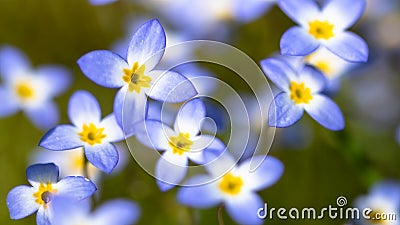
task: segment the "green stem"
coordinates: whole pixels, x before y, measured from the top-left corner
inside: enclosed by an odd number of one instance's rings
[[[221,204],[218,210],[218,221],[219,225],[224,225],[223,217],[222,214],[224,206],[225,205]]]

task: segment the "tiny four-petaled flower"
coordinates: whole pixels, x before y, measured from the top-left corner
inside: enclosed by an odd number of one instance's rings
[[[92,195],[96,190],[96,186],[90,181],[83,177],[66,177],[58,181],[59,173],[58,167],[52,163],[48,164],[36,164],[27,168],[26,173],[28,181],[32,186],[21,185],[16,187],[9,192],[7,196],[7,205],[9,209],[11,219],[21,219],[30,215],[37,211],[36,221],[38,225],[51,225],[52,201],[55,196],[63,196],[77,200],[82,200]]]
[[[271,104],[269,111],[269,125],[277,127],[287,127],[292,125],[300,119],[305,111],[314,119],[323,126],[331,130],[339,130],[343,129],[345,124],[343,116],[339,108],[331,99],[324,95],[320,94],[324,89],[327,81],[324,75],[318,70],[309,66],[304,66],[294,69],[286,61],[281,59],[269,58],[261,62],[263,70],[276,86],[283,91],[274,98],[274,104]]]
[[[159,187],[162,191],[166,191],[172,188],[181,182],[187,172],[188,159],[198,164],[203,164],[208,162],[204,157],[204,152],[212,152],[216,155],[220,155],[225,149],[225,145],[217,138],[210,135],[200,135],[200,123],[205,117],[206,113],[204,103],[199,99],[194,99],[185,103],[180,110],[175,121],[173,129],[159,121],[155,120],[147,120],[142,123],[137,124],[135,129],[137,130],[136,136],[139,141],[149,147],[159,150],[165,150],[161,157],[157,163],[155,173]]]
[[[109,174],[114,169],[118,162],[119,157],[117,149],[110,143],[120,141],[124,139],[123,133],[120,127],[119,127],[113,114],[110,115],[101,120],[101,109],[95,97],[86,91],[78,91],[70,98],[68,109],[68,114],[73,125],[60,125],[47,132],[40,142],[39,145],[44,148],[57,151],[70,150],[80,147],[84,147],[84,152],[89,162],[99,169]]]
[[[345,30],[351,26],[361,17],[366,5],[365,0],[328,0],[321,11],[315,0],[280,0],[279,3],[281,9],[292,19],[301,26],[292,27],[285,32],[281,39],[280,46],[282,55],[304,56],[309,54],[314,51],[320,46],[324,46],[330,51],[344,59],[351,62],[365,62],[368,58],[368,47],[364,40],[354,33],[346,31]]]

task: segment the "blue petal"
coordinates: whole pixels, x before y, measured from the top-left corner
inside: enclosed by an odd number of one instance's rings
[[[318,6],[314,0],[279,0],[278,3],[282,11],[289,17],[294,21],[299,24],[304,25],[311,19],[316,17],[318,15],[320,10]]]
[[[368,59],[369,50],[367,45],[363,39],[357,35],[351,32],[345,32],[335,36],[335,37],[330,40],[325,44],[328,50],[329,50],[338,56],[350,62],[366,62]]]
[[[182,102],[191,98],[198,94],[193,84],[184,76],[176,72],[170,71],[152,71],[147,75],[151,76],[154,82],[151,89],[147,91],[147,95],[152,98],[159,101],[164,102],[175,103]]]
[[[44,209],[46,208],[40,207],[37,213],[36,218],[37,225],[52,225],[50,219],[50,208]]]
[[[93,123],[98,124],[101,119],[101,109],[98,102],[94,96],[90,92],[80,90],[75,92],[71,97],[69,101],[68,110],[68,114],[71,121],[76,127],[81,128],[85,124]]]
[[[43,130],[46,130],[54,127],[58,123],[59,119],[59,113],[57,105],[54,102],[50,101],[46,101],[48,102],[44,102],[40,105],[33,107],[25,108],[25,112],[26,114],[29,118],[35,125],[37,127]]]
[[[316,50],[320,45],[318,41],[309,34],[303,28],[299,27],[292,27],[285,32],[281,38],[280,43],[281,53],[282,55],[297,56],[305,56]]]
[[[103,144],[91,146],[85,146],[85,154],[87,158],[94,166],[103,171],[107,173],[111,173],[117,164],[119,159],[118,152],[114,146],[112,144],[108,143],[103,143]]]
[[[82,224],[86,224],[86,222],[92,219],[90,213],[90,203],[89,199],[86,199],[78,201],[69,197],[56,195],[53,198],[51,203],[52,215],[51,219],[52,225],[59,225]]]
[[[74,127],[70,125],[60,125],[47,132],[42,138],[39,143],[39,146],[47,149],[52,150],[58,151],[74,149],[83,146],[83,142],[79,139],[78,133],[79,131]]]
[[[212,207],[216,205],[222,201],[222,196],[218,191],[215,183],[209,183],[213,180],[211,176],[203,175],[190,178],[184,183],[184,187],[180,188],[177,194],[177,198],[179,203],[192,207],[201,208],[207,208]]]
[[[306,86],[310,88],[312,93],[317,93],[323,91],[327,83],[326,77],[318,70],[314,68],[306,65],[300,73],[300,80],[305,83]]]
[[[197,98],[189,101],[184,104],[179,111],[176,119],[175,122],[174,130],[186,133],[188,133],[191,135],[196,135],[199,133],[201,125],[202,120],[205,118],[206,114],[206,109],[204,104],[201,100]]]
[[[226,208],[229,214],[237,223],[245,225],[251,225],[262,224],[263,220],[259,219],[257,213],[259,208],[263,208],[264,204],[262,200],[259,196],[254,193],[249,192],[247,193],[240,193],[240,196],[235,196],[235,198],[232,198],[225,202]]]
[[[115,200],[109,201],[97,208],[93,215],[93,220],[92,218],[94,224],[109,224],[128,225],[135,224],[139,218],[140,214],[140,209],[137,204],[131,201],[120,199],[122,200]]]
[[[13,77],[18,76],[21,72],[28,71],[30,68],[30,63],[27,57],[18,49],[14,47],[10,46],[5,46],[1,48],[0,53],[0,76],[7,80],[11,77]]]
[[[281,177],[283,173],[284,167],[282,162],[275,158],[270,156],[264,157],[266,156],[256,156],[247,160],[240,165],[239,169],[246,185],[252,190],[256,191],[261,190],[276,183]],[[251,165],[260,165],[255,171],[251,171]]]
[[[124,69],[131,69],[129,65],[125,61],[125,60],[118,55],[112,52],[105,50],[97,50],[88,53],[82,56],[77,62],[81,69],[84,74],[91,80],[97,84],[109,88],[117,88],[122,86],[126,83],[122,79]]]
[[[127,60],[130,65],[134,65],[135,62],[137,62],[141,65],[145,64],[146,68],[146,72],[152,70],[160,61],[163,55],[166,44],[166,38],[164,30],[161,24],[157,19],[153,19],[141,25],[136,31],[131,39],[127,53]]]
[[[117,122],[114,114],[110,114],[103,119],[100,124],[99,127],[105,128],[104,130],[104,134],[106,134],[106,136],[105,141],[112,142],[116,142],[124,140],[124,138],[125,138],[121,128],[118,124]]]
[[[190,159],[198,164],[205,164],[210,162],[214,160],[222,155],[226,149],[225,145],[221,140],[216,137],[209,135],[202,135],[200,136],[195,138],[191,147],[191,151],[187,153],[187,155]],[[209,155],[206,157],[203,155],[205,154]]]
[[[288,94],[282,92],[276,96],[273,103],[272,102],[269,109],[268,118],[269,118],[268,122],[269,126],[283,128],[283,127],[287,127],[292,125],[295,123],[302,117],[304,110],[301,106],[296,105],[290,98]]]
[[[273,58],[269,58],[261,61],[261,66],[263,70],[266,74],[269,79],[279,88],[284,91],[289,91],[290,81],[296,77],[295,73],[291,67],[284,61],[279,59]]]
[[[70,176],[62,179],[53,187],[57,189],[57,195],[73,199],[74,200],[81,200],[89,197],[94,194],[94,193],[97,189],[94,183],[87,179],[83,177],[79,176]]]
[[[35,187],[40,185],[38,184],[42,183],[53,183],[51,184],[57,183],[59,175],[59,168],[53,163],[48,163],[46,164],[36,164],[29,166],[26,170],[26,176],[30,184]]]
[[[0,98],[2,102],[1,101],[0,108],[0,117],[6,117],[16,113],[19,109],[18,103],[12,94],[11,91],[8,90],[3,87],[0,87]]]
[[[345,124],[344,119],[342,113],[340,109],[332,100],[325,96],[321,95],[314,95],[312,101],[304,107],[308,114],[315,120],[323,126],[331,130],[335,131],[344,129]]]
[[[147,98],[143,91],[138,94],[135,92],[129,92],[127,86],[125,86],[119,90],[116,95],[114,102],[114,113],[117,122],[122,129],[125,135],[129,136],[136,132],[135,131],[134,128],[137,123],[144,120],[146,115],[147,107],[146,109],[147,103]]]
[[[39,206],[40,205],[35,202],[35,197],[33,196],[33,192],[32,187],[27,186],[23,185],[24,186],[18,186],[14,188],[8,193],[6,202],[9,210],[11,219],[17,220],[28,216],[32,214],[36,211],[38,210]]]
[[[234,4],[238,7],[235,7],[235,19],[239,21],[245,22],[249,22],[263,15],[274,3],[273,1],[248,0],[236,0]]]
[[[154,148],[158,150],[165,150],[169,148],[168,141],[168,135],[166,134],[173,133],[173,130],[159,121],[153,120],[145,120],[145,122],[143,123],[138,123],[135,128],[135,135],[137,140],[146,146],[150,148]]]
[[[161,191],[167,191],[174,187],[174,186],[179,185],[185,176],[187,172],[187,166],[188,162],[187,157],[183,155],[178,155],[171,152],[173,151],[166,151],[157,162],[155,172],[157,183]]]
[[[338,26],[339,29],[346,29],[353,25],[362,15],[366,7],[366,0],[330,0],[324,7],[322,14],[324,15],[327,20],[331,21],[335,21],[335,26]]]
[[[44,83],[48,84],[47,85],[46,88],[48,89],[50,97],[51,96],[56,96],[64,92],[68,89],[72,82],[71,73],[69,70],[61,66],[41,66],[43,67],[39,67],[36,71],[38,75],[38,79],[42,79]]]

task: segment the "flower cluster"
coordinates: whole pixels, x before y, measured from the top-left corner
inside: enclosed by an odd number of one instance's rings
[[[154,167],[158,186],[161,191],[167,191],[178,185],[182,186],[177,192],[177,201],[182,205],[198,208],[206,208],[215,206],[226,207],[228,214],[239,224],[262,224],[262,220],[257,217],[257,210],[263,206],[263,201],[256,193],[276,183],[283,176],[284,166],[277,158],[271,156],[235,157],[222,140],[205,132],[202,125],[209,112],[199,93],[199,85],[184,75],[176,71],[158,69],[166,48],[166,33],[157,18],[141,24],[132,36],[125,57],[108,50],[97,50],[86,53],[76,61],[84,76],[104,88],[119,89],[115,95],[112,113],[103,118],[101,106],[93,94],[83,90],[76,91],[70,98],[68,108],[69,124],[58,125],[58,111],[51,99],[66,90],[70,83],[69,74],[65,69],[54,66],[46,66],[33,70],[24,55],[12,47],[6,47],[0,50],[0,72],[3,82],[0,88],[0,116],[8,116],[20,109],[40,128],[49,129],[39,142],[39,146],[61,156],[58,166],[52,163],[30,165],[27,169],[27,178],[31,186],[17,186],[6,196],[11,219],[20,219],[37,212],[37,225],[98,224],[106,225],[115,224],[122,225],[136,223],[140,213],[139,207],[129,200],[115,200],[105,203],[92,211],[90,198],[97,190],[94,180],[99,171],[111,174],[123,158],[117,144],[133,136],[146,147],[157,151],[162,151]],[[283,34],[280,43],[281,55],[262,60],[260,64],[266,75],[280,91],[271,102],[268,113],[268,126],[282,128],[295,124],[306,112],[323,127],[335,131],[345,129],[344,117],[339,107],[329,96],[337,91],[340,78],[353,64],[368,61],[368,47],[360,37],[346,30],[359,19],[365,8],[365,0],[330,0],[321,9],[314,0],[279,0],[278,4],[282,11],[299,25],[291,28]],[[235,1],[230,10],[219,16],[234,16],[237,20],[248,21],[263,13],[271,3],[252,1]],[[178,114],[167,115],[171,123],[160,118],[150,100],[155,104],[173,103],[179,106]],[[191,165],[204,166],[206,173],[185,179]],[[59,180],[59,165],[61,169],[78,176],[66,176]],[[105,4],[114,0],[91,0],[91,4]],[[197,69],[190,68],[186,73],[193,73]],[[195,1],[188,4],[201,4]],[[250,165],[258,165],[255,169]]]

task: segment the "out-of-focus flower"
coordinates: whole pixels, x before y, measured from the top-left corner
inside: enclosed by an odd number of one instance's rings
[[[227,27],[225,23],[232,20],[244,23],[253,21],[264,14],[270,7],[276,3],[276,0],[217,0],[219,1],[207,0],[146,0],[141,2],[146,6],[154,10],[158,11],[171,21],[174,26],[196,38],[202,38],[211,36],[215,38],[220,38],[225,36]]]
[[[182,102],[196,95],[197,93],[194,87],[187,78],[176,72],[168,71],[153,70],[162,58],[166,43],[165,31],[157,19],[143,23],[133,35],[127,51],[127,61],[120,56],[110,51],[104,50],[98,50],[87,53],[78,60],[78,64],[85,75],[94,82],[102,86],[109,88],[120,88],[115,98],[114,105],[114,113],[118,123],[129,135],[133,133],[130,126],[144,119],[145,115],[145,109],[147,96],[163,102]],[[125,120],[123,125],[123,113]]]
[[[361,218],[362,224],[369,225],[377,224],[394,225],[399,225],[400,223],[398,219],[400,215],[400,183],[393,181],[383,181],[376,184],[372,187],[367,195],[359,197],[355,201],[355,206],[360,209],[364,209],[368,208],[372,210],[369,215],[371,219]]]
[[[119,199],[111,200],[101,205],[93,212],[90,211],[90,205],[86,202],[81,201],[79,202],[66,198],[60,197],[56,197],[53,202],[53,214],[51,219],[52,225],[69,225],[74,224],[97,225],[130,225],[136,223],[140,215],[140,208],[134,202],[123,199]]]
[[[206,208],[214,206],[220,203],[224,203],[227,211],[234,220],[241,224],[262,224],[263,221],[257,217],[257,210],[263,206],[263,201],[255,192],[266,188],[272,185],[278,181],[282,175],[284,168],[282,163],[278,160],[270,156],[266,157],[262,156],[257,156],[244,162],[237,166],[232,156],[225,154],[214,163],[205,166],[210,175],[202,175],[193,177],[187,180],[184,185],[179,191],[177,195],[178,201],[182,204],[198,208]],[[258,168],[254,171],[250,172],[250,162],[260,164]]]
[[[328,1],[321,11],[315,0],[280,0],[279,4],[282,10],[293,20],[301,26],[292,27],[285,32],[281,39],[280,46],[282,55],[304,56],[309,54],[314,51],[320,46],[325,46],[329,51],[350,62],[365,62],[368,58],[368,47],[364,40],[354,33],[345,30],[353,25],[361,16],[365,8],[365,0],[336,0]]]
[[[69,102],[68,112],[70,120],[74,125],[60,125],[47,132],[40,142],[39,145],[44,148],[56,151],[70,150],[82,147],[87,158],[95,167],[107,173],[111,173],[117,164],[119,159],[118,152],[115,147],[111,142],[117,142],[123,140],[124,136],[120,127],[119,127],[113,114],[110,115],[101,120],[101,109],[95,97],[88,92],[84,91],[77,91],[71,98]]]
[[[23,53],[14,47],[6,46],[0,49],[0,74],[2,81],[0,88],[0,97],[1,101],[0,108],[0,117],[5,117],[14,114],[19,110],[22,110],[34,124],[37,127],[41,129],[48,129],[56,125],[59,119],[59,114],[57,106],[52,100],[52,98],[61,94],[69,87],[71,80],[69,71],[62,66],[49,65],[41,66],[36,69],[32,68],[29,61]]]
[[[138,125],[136,136],[140,142],[149,147],[165,151],[157,163],[155,173],[157,180],[157,184],[162,191],[166,191],[174,187],[175,185],[180,183],[187,173],[188,159],[198,164],[208,163],[204,156],[204,152],[211,151],[216,155],[220,155],[225,149],[225,145],[217,138],[210,135],[199,135],[200,131],[200,122],[204,119],[206,114],[205,107],[200,99],[193,99],[182,106],[176,118],[173,129],[159,121],[153,120],[147,120],[142,124]]]
[[[7,205],[9,209],[11,219],[20,219],[28,216],[37,211],[36,221],[38,225],[49,225],[52,212],[52,201],[55,196],[65,196],[77,200],[82,200],[92,195],[96,190],[96,186],[89,180],[83,177],[66,177],[58,181],[59,175],[59,171],[57,166],[52,163],[48,164],[36,164],[27,168],[26,175],[29,182],[32,186],[22,185],[16,187],[9,192],[7,198]]]
[[[103,5],[110,4],[117,1],[118,0],[89,0],[89,3],[93,5]]]
[[[89,179],[95,183],[97,179],[100,171],[89,162],[85,162],[85,157],[84,150],[81,146],[80,148],[74,149],[67,151],[50,151],[40,148],[35,150],[34,154],[32,158],[33,163],[49,163],[53,162],[60,167],[60,177],[71,176],[82,176],[86,175],[85,172],[85,164],[86,164],[87,175]]]
[[[343,116],[340,109],[331,99],[319,93],[324,90],[326,83],[326,78],[317,70],[309,66],[305,66],[301,69],[297,71],[292,68],[286,61],[272,58],[261,61],[261,64],[264,71],[275,85],[283,91],[274,98],[274,104],[271,104],[269,112],[269,126],[286,127],[292,125],[300,119],[305,111],[315,120],[323,126],[331,130],[339,130],[343,129],[345,125]]]

